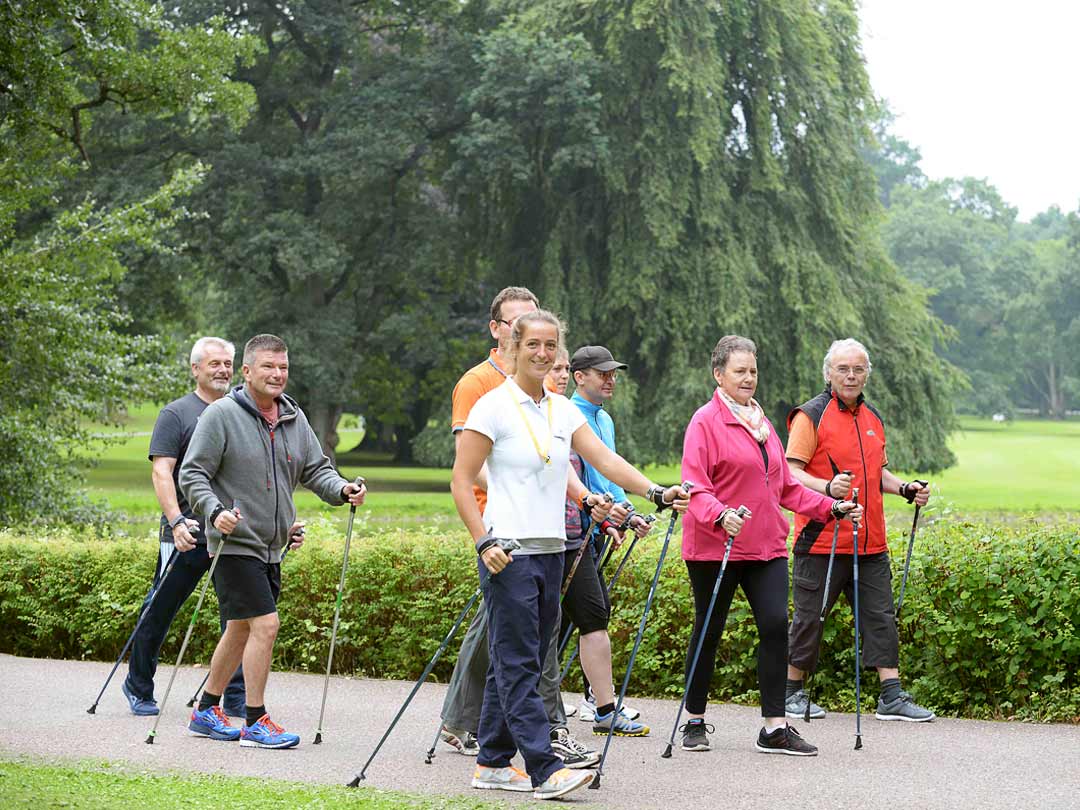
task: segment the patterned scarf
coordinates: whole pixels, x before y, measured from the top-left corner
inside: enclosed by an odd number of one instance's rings
[[[723,391],[718,388],[719,395],[732,413],[758,443],[763,444],[768,440],[770,433],[770,428],[762,409],[757,401],[752,397],[748,405],[741,405]]]

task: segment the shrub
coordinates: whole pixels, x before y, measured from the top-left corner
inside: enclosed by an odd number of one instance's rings
[[[912,563],[901,626],[901,675],[919,700],[942,714],[1080,722],[1080,539],[1074,527],[1004,527],[941,522],[920,531]],[[109,660],[116,657],[131,630],[155,564],[153,540],[98,540],[89,533],[61,530],[44,539],[0,533],[0,652],[29,656]],[[335,659],[336,672],[405,679],[417,677],[476,587],[475,558],[463,532],[380,530],[372,534],[365,525],[353,543]],[[275,649],[275,667],[319,672],[325,664],[341,561],[341,538],[331,520],[309,523],[309,542],[284,562],[280,636]],[[632,694],[679,697],[693,608],[676,536],[672,544],[634,672]],[[756,702],[756,635],[751,613],[740,593],[734,602],[720,647],[711,699]],[[612,642],[616,674],[626,665],[655,565],[662,533],[639,547],[613,593]],[[836,710],[854,709],[851,611],[841,602],[825,627],[821,662],[812,682],[815,699]],[[207,663],[217,637],[216,603],[211,588],[186,658]],[[194,600],[179,615],[162,652],[162,661],[175,658]],[[451,672],[463,629],[434,669],[433,679],[446,682]],[[867,670],[864,710],[874,709],[876,676]],[[896,532],[894,568],[898,578],[906,538]]]

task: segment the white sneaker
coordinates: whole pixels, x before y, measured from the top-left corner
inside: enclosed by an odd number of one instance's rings
[[[533,790],[531,780],[526,773],[512,766],[499,768],[477,765],[471,784],[472,788],[521,792],[527,792]]]
[[[596,703],[588,696],[582,700],[577,710],[578,721],[595,723],[596,707]],[[620,713],[625,719],[632,721],[638,719],[641,715],[640,711],[635,708],[624,705]]]
[[[577,708],[571,703],[563,701],[564,712],[567,718],[572,717],[577,712]]]
[[[552,799],[560,797],[576,789],[590,784],[594,776],[594,772],[585,770],[574,771],[564,768],[555,772],[544,782],[532,792],[535,799]]]

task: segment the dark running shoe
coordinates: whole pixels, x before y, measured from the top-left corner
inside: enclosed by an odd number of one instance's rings
[[[911,722],[927,722],[935,719],[935,713],[915,703],[911,695],[902,690],[899,696],[894,700],[886,704],[879,698],[875,717],[879,720],[889,721],[893,720]]]
[[[683,734],[681,746],[684,751],[707,751],[711,749],[707,734],[715,732],[714,726],[705,723],[703,719],[691,719],[678,730]]]
[[[138,716],[155,716],[160,712],[155,700],[151,697],[150,699],[141,698],[132,692],[125,679],[122,683],[122,692],[127,700],[132,714]]]
[[[793,726],[789,725],[766,734],[764,727],[760,730],[756,745],[757,750],[764,753],[781,754],[796,756],[814,756],[818,755],[818,748],[805,741]]]
[[[551,730],[551,747],[556,756],[563,760],[564,768],[575,769],[585,769],[595,767],[599,762],[601,754],[591,749],[571,736],[565,726]]]

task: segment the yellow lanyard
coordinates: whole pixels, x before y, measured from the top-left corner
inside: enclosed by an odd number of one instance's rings
[[[542,448],[534,432],[531,427],[528,417],[517,398],[513,390],[508,385],[507,390],[520,414],[538,455],[545,464],[550,466],[551,462],[550,451],[552,440],[553,431],[552,426],[552,400],[550,396],[547,397],[547,419],[548,429],[547,446]]]

